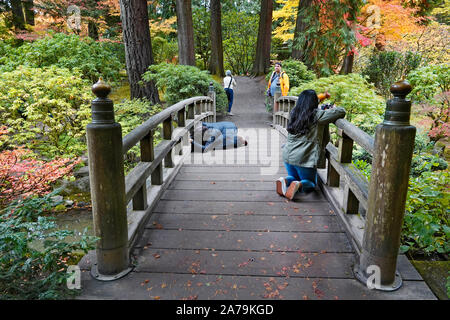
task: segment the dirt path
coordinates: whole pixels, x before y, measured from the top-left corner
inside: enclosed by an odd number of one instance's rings
[[[234,101],[232,109],[233,116],[226,116],[218,115],[217,121],[232,121],[240,128],[255,128],[268,127],[267,122],[272,122],[272,115],[266,112],[265,99],[266,83],[263,77],[252,78],[240,76],[236,76],[235,79],[237,84],[234,89]]]

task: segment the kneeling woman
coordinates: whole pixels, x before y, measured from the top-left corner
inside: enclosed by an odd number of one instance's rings
[[[288,176],[279,178],[276,182],[276,189],[278,194],[292,200],[297,191],[306,192],[313,191],[317,183],[317,168],[324,168],[325,164],[325,147],[329,140],[328,124],[334,122],[338,119],[344,117],[346,112],[343,108],[336,107],[326,110],[321,110],[318,108],[319,100],[315,90],[305,90],[299,96],[296,105],[290,112],[290,119],[287,127],[288,135],[287,142],[283,148],[283,161],[287,170]]]

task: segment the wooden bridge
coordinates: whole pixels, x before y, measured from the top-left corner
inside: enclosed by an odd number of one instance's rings
[[[286,174],[281,157],[281,146],[284,142],[289,111],[295,105],[296,97],[279,97],[280,110],[272,115],[265,111],[262,85],[252,79],[241,77],[235,90],[234,117],[216,117],[215,94],[184,100],[154,116],[122,139],[119,127],[114,122],[112,103],[107,97],[109,89],[100,83],[93,89],[98,98],[92,102],[93,122],[88,127],[89,161],[95,232],[101,237],[96,252],[91,252],[79,263],[82,270],[82,299],[177,299],[181,300],[230,299],[435,299],[433,294],[405,256],[398,254],[398,240],[405,203],[398,203],[406,189],[410,158],[405,163],[406,169],[401,171],[402,164],[396,163],[400,176],[383,163],[382,176],[376,169],[378,158],[391,163],[396,152],[408,155],[403,146],[411,136],[404,132],[392,138],[404,149],[390,149],[375,138],[369,136],[345,120],[338,120],[336,124],[340,136],[337,148],[332,142],[328,146],[328,169],[319,170],[320,186],[313,193],[299,194],[291,202],[275,193],[275,180]],[[188,130],[198,121],[217,121],[233,121],[239,127],[239,134],[247,138],[249,146],[203,153],[191,153]],[[371,183],[350,163],[353,143],[361,144],[374,158]],[[141,147],[141,162],[125,177],[123,171],[123,155],[137,143]],[[381,268],[381,281],[373,282],[368,268],[375,265]],[[163,141],[154,147],[153,132],[161,125]],[[407,102],[399,95],[392,110],[397,111]],[[390,183],[397,191],[396,199],[390,199]],[[399,121],[397,113],[390,117],[384,121]],[[366,283],[379,285],[370,290]],[[411,126],[400,124],[401,130]],[[390,133],[376,131],[386,137]],[[394,122],[389,129],[397,128]]]

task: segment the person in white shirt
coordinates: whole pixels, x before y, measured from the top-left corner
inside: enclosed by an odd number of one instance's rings
[[[233,90],[236,85],[236,81],[235,80],[232,76],[231,70],[227,70],[226,72],[226,76],[223,81],[224,83],[224,88],[227,95],[228,101],[228,115],[232,116],[234,115],[231,111],[232,106],[233,102],[234,96]]]

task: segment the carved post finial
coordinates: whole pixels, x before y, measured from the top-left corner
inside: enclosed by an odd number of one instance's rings
[[[92,87],[92,92],[99,98],[107,98],[107,97],[111,91],[111,86],[104,82],[102,78],[103,77],[100,77],[97,83],[95,83]]]
[[[412,90],[412,88],[408,81],[404,79],[404,77],[403,76],[402,80],[398,81],[391,85],[390,90],[390,92],[395,96],[393,97],[397,97],[401,99],[405,99],[405,98]]]
[[[111,91],[111,86],[104,82],[102,78],[100,77],[97,83],[92,86],[92,92],[98,97],[91,102],[92,118],[92,123],[98,123],[96,124],[107,123],[114,123],[114,109],[113,102],[107,97]]]
[[[412,88],[408,81],[403,79],[394,83],[390,88],[390,92],[394,95],[394,98],[387,101],[386,106],[386,110],[383,124],[390,125],[409,125],[410,116],[411,110],[411,101],[406,99],[406,97],[412,90]]]

